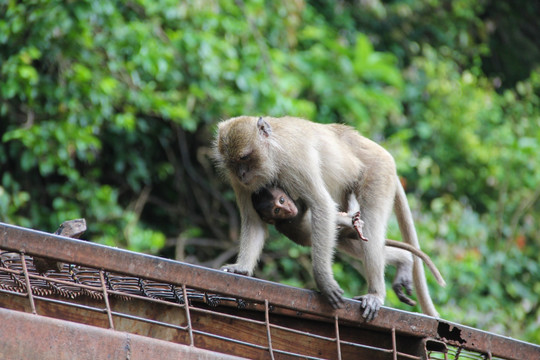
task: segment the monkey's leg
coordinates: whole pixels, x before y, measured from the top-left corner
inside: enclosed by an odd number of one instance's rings
[[[415,302],[406,295],[412,295],[413,279],[412,274],[413,262],[412,255],[403,250],[386,246],[385,262],[396,267],[396,274],[393,281],[392,287],[398,298],[403,302],[414,307]],[[353,193],[348,197],[348,206],[347,211],[350,213],[338,213],[338,224],[342,229],[342,234],[346,234],[343,229],[351,228],[353,233],[344,236],[353,239],[360,239],[367,241],[362,232],[364,224],[361,218],[360,206]],[[340,241],[340,248],[358,258],[363,259],[363,252],[362,247],[357,247],[351,246],[349,241]],[[363,267],[362,275],[366,278],[366,272]]]
[[[354,297],[354,299],[361,301],[361,306],[364,310],[362,316],[368,321],[370,321],[376,317],[380,308],[384,303],[386,292],[384,280],[384,245],[382,248],[373,240],[366,242],[362,242],[365,248],[363,261],[366,272],[365,275],[368,285],[368,293],[361,296]]]
[[[396,265],[396,269],[397,271],[392,286],[393,289],[400,301],[414,307],[417,303],[408,297],[412,295],[413,282],[412,281],[412,261],[409,263],[404,263],[400,261]],[[357,233],[359,238],[364,241],[368,241],[368,239],[364,236],[362,231],[364,223],[361,219],[361,212],[357,211],[352,218],[352,224]],[[403,254],[397,257],[398,260],[407,256]],[[391,253],[397,249],[387,249]],[[392,256],[391,255],[386,257],[387,259]]]
[[[376,317],[380,308],[383,304],[386,296],[386,290],[384,278],[385,260],[385,240],[386,226],[392,210],[393,204],[394,184],[387,181],[384,171],[378,171],[378,169],[372,169],[374,170],[366,181],[366,186],[359,191],[360,196],[358,199],[361,209],[361,218],[364,223],[362,233],[369,241],[362,241],[358,243],[363,249],[363,261],[366,271],[366,278],[368,285],[368,294],[359,297],[362,303],[364,310],[362,316],[369,321]]]

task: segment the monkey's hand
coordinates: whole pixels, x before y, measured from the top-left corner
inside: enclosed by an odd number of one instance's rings
[[[323,295],[331,305],[335,309],[342,308],[344,301],[342,296],[344,292],[334,280],[332,284],[327,284],[325,287],[319,286]]]
[[[378,314],[378,312],[383,303],[380,298],[372,294],[367,294],[362,296],[354,297],[354,299],[361,302],[361,306],[364,310],[362,317],[367,321],[372,321]]]
[[[238,264],[228,264],[230,265],[225,265],[221,267],[222,272],[223,271],[237,274],[242,275],[251,276],[250,271],[246,270],[248,269],[244,269]]]

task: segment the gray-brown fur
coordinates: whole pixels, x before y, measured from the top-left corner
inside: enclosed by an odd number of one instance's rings
[[[353,191],[361,207],[364,224],[363,231],[369,242],[350,241],[344,246],[347,251],[361,257],[366,270],[365,276],[368,283],[368,293],[361,298],[365,318],[369,320],[375,317],[386,296],[384,280],[385,254],[384,242],[387,223],[396,198],[399,202],[396,214],[400,223],[412,223],[412,218],[408,219],[401,196],[398,192],[400,186],[392,156],[378,144],[362,136],[351,128],[341,125],[324,125],[293,117],[275,118],[268,117],[262,118],[243,116],[224,121],[219,124],[215,147],[216,160],[228,178],[235,192],[242,219],[239,254],[236,263],[222,267],[227,271],[251,275],[261,253],[267,233],[266,226],[255,211],[251,203],[251,194],[264,186],[275,184],[287,191],[293,199],[301,199],[311,211],[311,250],[314,278],[321,292],[334,307],[341,307],[343,292],[333,277],[332,264],[337,237],[336,220],[338,209],[345,209],[347,204],[342,203],[346,193]],[[416,286],[418,293],[420,288],[426,291],[428,302],[425,296],[419,296],[423,311],[431,315],[437,315],[426,288]],[[412,244],[410,227],[404,226],[407,231],[403,234],[405,241]],[[415,285],[419,281],[425,283],[425,278],[417,279],[420,272],[414,271]]]
[[[252,194],[252,202],[255,209],[263,221],[274,225],[278,231],[299,245],[306,246],[311,246],[311,228],[309,211],[302,201],[295,201],[282,189],[275,187],[264,188],[257,193]],[[407,251],[421,258],[426,264],[440,283],[445,283],[439,271],[429,257],[420,250],[408,244],[392,240],[386,238],[386,263],[396,267],[396,273],[392,286],[399,300],[413,307],[416,303],[406,295],[411,295],[413,283],[413,259],[403,252]],[[354,196],[349,194],[347,213],[343,212],[338,214],[336,226],[338,227],[338,250],[346,238],[360,241],[357,231],[352,225],[352,215],[359,210],[359,206]]]

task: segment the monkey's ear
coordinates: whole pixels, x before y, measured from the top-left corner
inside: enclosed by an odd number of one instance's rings
[[[259,130],[259,134],[265,137],[267,137],[271,134],[272,130],[270,125],[265,121],[260,116],[257,122],[257,126]]]

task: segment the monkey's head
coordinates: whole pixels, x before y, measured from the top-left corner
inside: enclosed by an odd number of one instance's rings
[[[218,123],[218,131],[215,143],[215,157],[220,167],[225,170],[230,180],[240,184],[247,190],[252,192],[273,181],[277,175],[277,166],[274,164],[272,146],[273,142],[272,137],[272,130],[269,124],[260,117],[255,117],[241,116]]]
[[[285,191],[277,187],[269,188],[265,187],[252,194],[252,201],[254,208],[263,221],[273,225],[280,220],[285,220],[294,218],[298,213],[298,209],[293,199],[289,197]]]

